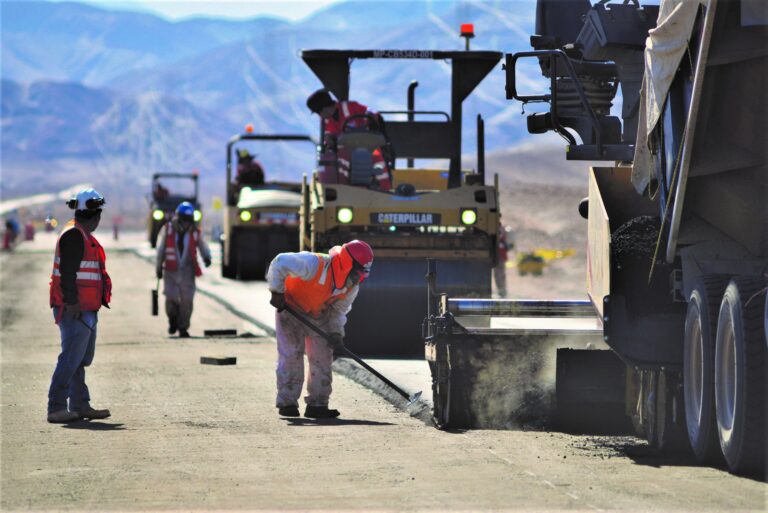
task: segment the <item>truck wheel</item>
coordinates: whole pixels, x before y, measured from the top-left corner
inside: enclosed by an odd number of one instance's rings
[[[683,391],[686,422],[689,442],[696,457],[700,462],[711,462],[719,458],[720,454],[716,432],[714,387],[714,367],[715,341],[720,300],[726,285],[726,278],[719,276],[701,276],[694,284],[688,303],[685,325],[683,365]]]
[[[715,399],[717,423],[720,445],[728,467],[733,473],[744,473],[761,472],[765,463],[765,349],[763,320],[765,295],[760,291],[766,285],[762,279],[751,277],[735,277],[727,286],[721,305],[718,322],[715,357]]]

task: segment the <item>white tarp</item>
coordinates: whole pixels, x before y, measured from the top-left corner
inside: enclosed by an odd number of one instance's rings
[[[641,93],[639,118],[632,181],[638,193],[644,191],[648,184],[652,169],[652,162],[647,142],[649,135],[660,118],[666,96],[682,59],[688,49],[688,45],[699,6],[706,5],[707,0],[661,0],[656,28],[650,30],[646,41],[644,78]]]

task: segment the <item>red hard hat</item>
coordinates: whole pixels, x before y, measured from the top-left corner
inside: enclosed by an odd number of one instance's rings
[[[356,266],[361,274],[361,282],[369,275],[373,260],[373,250],[367,243],[358,240],[354,240],[340,246],[336,246],[331,249],[329,253],[332,258],[332,266],[334,274],[335,286],[339,289],[343,288],[347,277]]]
[[[353,240],[341,246],[347,250],[355,261],[357,263],[364,268],[366,275],[370,273],[370,268],[373,261],[373,251],[369,244],[363,241],[357,240]]]

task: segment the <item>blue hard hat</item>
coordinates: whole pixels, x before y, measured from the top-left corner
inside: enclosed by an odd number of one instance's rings
[[[189,202],[185,201],[185,202],[180,203],[176,209],[176,214],[179,216],[183,216],[192,218],[194,215],[194,206]]]

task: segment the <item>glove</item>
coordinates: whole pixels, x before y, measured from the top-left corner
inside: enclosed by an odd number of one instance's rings
[[[272,291],[271,296],[270,304],[276,308],[279,313],[284,310],[286,305],[285,296],[283,293],[273,292]]]
[[[73,319],[77,319],[81,318],[82,314],[79,304],[64,304],[64,314],[72,318]]]
[[[338,352],[343,351],[344,347],[343,335],[339,333],[329,333],[329,343],[334,350]]]
[[[157,271],[156,269],[156,276],[158,280],[162,279],[163,275],[163,273],[162,269],[158,269]]]
[[[212,263],[210,258],[206,259],[204,259],[204,263],[206,268],[211,266],[211,262]]]

